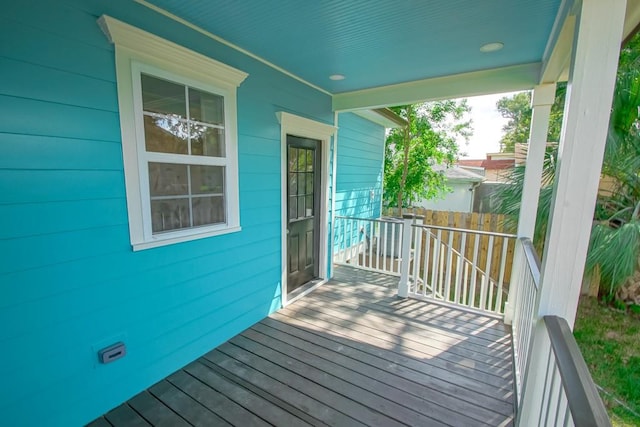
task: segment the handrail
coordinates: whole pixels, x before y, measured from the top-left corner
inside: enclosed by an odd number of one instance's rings
[[[336,214],[335,219],[337,219],[358,220],[374,222],[385,223],[403,223],[402,219],[389,217],[375,218],[358,217],[348,216],[343,216],[337,215]]]
[[[566,320],[557,316],[548,315],[543,318],[553,351],[564,389],[574,425],[584,427],[610,427],[611,425],[608,415],[592,379],[587,366]]]
[[[448,231],[465,232],[474,234],[491,236],[509,238],[517,238],[517,235],[513,234],[494,232],[479,230],[466,229],[462,228],[441,226],[426,224],[414,224],[411,226],[418,228],[424,228]]]
[[[531,273],[536,290],[539,289],[541,264],[539,257],[532,242],[530,238],[520,238],[524,253],[527,262],[526,264],[529,268]]]

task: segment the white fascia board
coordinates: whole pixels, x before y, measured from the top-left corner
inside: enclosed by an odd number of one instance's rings
[[[395,122],[371,109],[365,110],[356,110],[351,112],[367,120],[386,128],[398,128],[402,127],[399,123]]]
[[[471,72],[404,83],[337,94],[333,96],[333,110],[340,112],[408,104],[429,101],[525,90],[530,90],[537,84],[540,75],[541,63],[531,63],[494,69]]]

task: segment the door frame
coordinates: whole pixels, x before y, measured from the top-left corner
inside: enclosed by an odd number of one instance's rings
[[[277,116],[281,126],[281,294],[282,306],[286,306],[295,300],[302,297],[326,281],[328,276],[328,213],[329,206],[330,148],[332,137],[338,129],[334,126],[326,124],[285,112],[277,112]],[[288,268],[287,255],[288,251],[287,244],[287,235],[288,221],[286,208],[288,199],[287,188],[288,171],[287,166],[287,135],[292,135],[320,141],[321,163],[319,220],[319,251],[318,268],[319,284],[297,295],[295,299],[289,300],[287,294],[287,277]]]

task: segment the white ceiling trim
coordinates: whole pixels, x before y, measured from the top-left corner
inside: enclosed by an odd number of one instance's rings
[[[538,83],[541,67],[541,63],[526,64],[440,77],[350,92],[340,93],[333,96],[333,111],[348,111],[409,104],[420,102],[457,98],[532,89]]]
[[[171,19],[218,42],[242,53],[288,76],[314,89],[331,96],[332,94],[324,89],[307,81],[300,77],[280,67],[257,55],[232,43],[220,37],[165,10],[144,0],[134,0],[135,2]]]

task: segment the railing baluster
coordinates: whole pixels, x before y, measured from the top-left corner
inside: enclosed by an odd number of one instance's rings
[[[382,271],[387,271],[387,258],[388,228],[388,224],[386,221],[384,224],[383,251],[382,262],[383,264]]]
[[[417,292],[418,286],[421,278],[420,275],[420,263],[422,248],[422,235],[421,228],[416,227],[412,227],[412,231],[414,243],[413,269],[413,283],[415,288],[415,292]]]
[[[381,227],[379,222],[376,222],[375,228],[376,228],[375,234],[376,236],[376,256],[375,265],[376,263],[375,269],[379,271],[379,263],[381,252],[380,253],[381,245]]]
[[[469,304],[470,307],[476,307],[475,299],[477,283],[478,270],[477,266],[478,252],[480,240],[480,236],[476,235],[474,239],[474,246],[472,260],[472,272],[470,289]]]
[[[438,272],[440,252],[440,242],[439,238],[442,232],[438,231],[435,237],[433,245],[434,245],[432,264],[432,297],[436,299],[438,291],[437,289],[438,287],[438,276],[439,278]]]
[[[462,304],[468,307],[469,303],[467,299],[468,291],[468,286],[470,278],[469,277],[469,264],[465,261],[464,268],[464,277],[463,286],[462,291],[463,289]]]
[[[497,293],[495,310],[494,311],[498,312],[502,312],[503,310],[502,306],[503,296],[504,279],[506,267],[507,254],[508,250],[508,243],[509,243],[507,239],[502,239],[502,253],[500,265],[499,277]]]
[[[467,233],[463,231],[460,242],[460,249],[459,253],[457,257],[456,276],[455,292],[454,297],[454,301],[457,305],[461,302],[460,297],[462,277],[462,268],[466,246],[466,241]]]
[[[454,231],[449,231],[448,242],[448,249],[446,271],[446,276],[444,290],[443,299],[448,302],[451,298],[451,284],[453,253],[453,247]]]
[[[493,236],[490,236],[488,241],[487,254],[484,273],[482,281],[481,293],[480,298],[480,309],[484,311],[487,307],[487,301],[489,297],[488,292],[489,294],[491,290],[490,283],[490,274],[492,261],[492,257],[494,238]]]
[[[423,267],[423,277],[424,275],[422,295],[425,296],[427,295],[427,286],[429,274],[428,265],[429,267],[429,261],[431,241],[431,232],[427,229],[421,229],[421,232],[425,237],[424,261],[422,265]]]
[[[397,224],[392,224],[391,237],[390,259],[390,271],[396,272],[395,271],[395,266],[397,263],[395,262],[396,258],[396,234]]]
[[[369,237],[367,242],[368,244],[368,267],[373,270],[373,251],[374,235],[373,237],[374,232],[374,228],[375,222],[371,222],[369,225]]]

